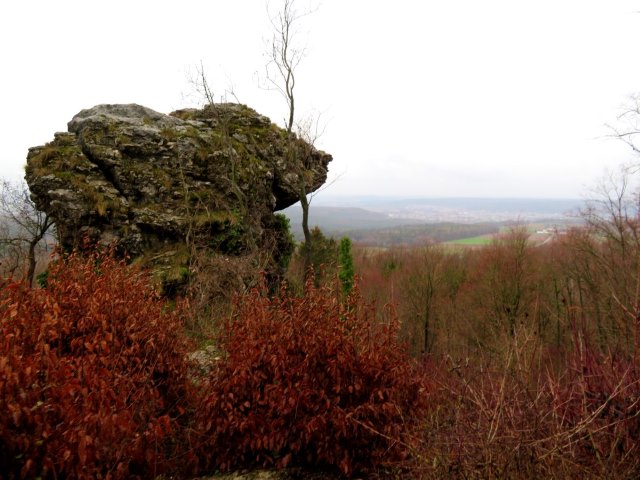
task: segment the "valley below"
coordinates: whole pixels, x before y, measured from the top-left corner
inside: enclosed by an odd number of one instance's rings
[[[336,238],[348,236],[356,243],[367,246],[383,247],[450,242],[459,245],[480,245],[488,243],[494,235],[514,226],[525,226],[535,237],[536,244],[542,242],[552,234],[561,231],[572,225],[579,225],[582,221],[579,214],[584,202],[579,199],[446,198],[402,198],[369,196],[361,197],[328,197],[318,196],[312,203],[310,210],[310,227],[317,226],[328,236]],[[302,213],[298,203],[282,211],[290,220],[291,228],[297,240],[302,240]]]

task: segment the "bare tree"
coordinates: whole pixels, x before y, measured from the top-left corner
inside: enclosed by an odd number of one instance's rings
[[[288,116],[285,120],[285,125],[288,133],[292,133],[295,121],[295,102],[294,89],[296,85],[296,70],[304,56],[305,50],[296,45],[297,26],[301,18],[305,17],[309,12],[301,13],[296,10],[294,0],[283,0],[282,9],[270,18],[273,29],[273,36],[268,50],[269,62],[267,66],[267,80],[271,86],[281,93],[285,99],[288,107],[287,112]]]
[[[212,87],[204,65],[201,60],[199,65],[195,65],[193,71],[191,68],[186,71],[187,81],[191,85],[191,90],[182,97],[189,101],[195,101],[203,107],[215,108],[216,100],[216,95]],[[223,92],[216,101],[223,103],[232,102],[240,104],[242,103],[236,94],[235,87],[231,79],[227,78],[228,83]]]
[[[421,353],[427,353],[431,351],[434,342],[436,310],[435,306],[443,279],[445,253],[440,247],[433,244],[427,244],[421,248],[415,250],[410,258],[411,260],[407,266],[407,273],[402,282],[402,289],[410,314],[409,322],[416,320],[421,323],[422,337]]]
[[[598,278],[606,288],[600,290],[614,301],[610,303],[623,311],[627,320],[631,319],[633,324],[640,322],[640,193],[632,181],[638,166],[622,166],[618,175],[611,175],[603,180],[595,192],[595,199],[590,200],[581,213],[591,235],[578,244],[579,249],[586,257],[586,266],[593,264],[596,268]],[[629,321],[622,322],[622,328],[629,329]],[[610,315],[611,318],[618,318],[618,315]],[[588,284],[593,278],[586,278]]]
[[[46,213],[39,211],[31,200],[28,188],[24,182],[15,184],[3,179],[0,185],[0,212],[2,228],[0,235],[0,245],[2,252],[4,270],[13,274],[26,263],[26,272],[24,276],[25,281],[31,285],[33,284],[37,261],[36,256],[38,248],[53,224],[52,220]]]
[[[572,234],[572,240],[574,260],[571,264],[571,278],[576,286],[577,296],[581,312],[588,308],[590,317],[594,319],[598,338],[602,345],[610,345],[611,339],[619,339],[624,342],[634,342],[634,347],[638,345],[637,330],[633,325],[640,325],[640,191],[637,184],[640,165],[637,160],[620,166],[618,171],[610,173],[598,183],[586,205],[579,213],[587,226],[582,232]],[[607,125],[611,131],[610,137],[624,142],[636,154],[640,154],[640,93],[631,96],[614,123]]]
[[[629,100],[617,117],[615,124],[608,124],[607,126],[612,132],[610,136],[620,140],[627,144],[635,153],[640,154],[640,147],[637,140],[640,139],[640,94],[636,94],[629,97]]]
[[[298,195],[302,210],[302,227],[305,243],[305,249],[303,256],[305,275],[308,275],[312,262],[311,256],[313,239],[309,225],[309,208],[313,196],[309,190],[314,178],[306,178],[309,174],[309,161],[319,134],[318,119],[309,118],[301,122],[296,122],[296,99],[295,95],[296,79],[296,70],[305,55],[305,49],[299,45],[297,40],[298,32],[297,27],[302,18],[310,14],[312,10],[302,12],[296,9],[295,0],[283,0],[282,7],[275,15],[270,15],[271,22],[273,29],[273,36],[267,51],[269,61],[266,67],[267,73],[266,77],[269,85],[283,96],[287,105],[287,116],[284,121],[288,136],[288,143],[287,154],[290,165],[300,165],[301,169],[297,172],[298,176]],[[308,147],[301,148],[298,138],[303,139]]]
[[[191,80],[192,83],[198,94],[205,100],[208,105],[212,106],[214,103],[214,94],[210,86],[206,76],[204,66],[201,60],[199,67],[196,68],[196,77]]]

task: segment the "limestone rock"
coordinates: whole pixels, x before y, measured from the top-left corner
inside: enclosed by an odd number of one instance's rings
[[[50,215],[55,221],[60,242],[64,248],[81,247],[84,240],[102,243],[115,243],[120,251],[165,270],[165,278],[185,276],[189,253],[186,246],[198,244],[222,255],[239,256],[267,250],[274,253],[270,262],[272,269],[279,263],[279,252],[292,248],[274,212],[297,202],[302,181],[308,194],[325,183],[331,156],[296,138],[292,138],[268,119],[243,104],[213,104],[203,109],[184,109],[165,115],[139,105],[101,105],[79,112],[68,124],[68,133],[56,133],[52,142],[30,149],[27,158],[26,179],[36,206]]]

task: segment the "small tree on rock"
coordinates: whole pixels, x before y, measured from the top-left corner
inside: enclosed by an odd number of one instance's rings
[[[290,165],[302,165],[300,171],[296,172],[298,180],[297,190],[302,210],[302,228],[307,248],[303,250],[304,270],[305,279],[309,273],[313,262],[311,257],[313,237],[309,224],[309,211],[312,195],[310,191],[313,179],[309,180],[306,169],[308,165],[317,135],[313,135],[310,126],[313,122],[296,123],[296,105],[294,91],[296,84],[296,70],[304,56],[305,52],[295,40],[298,22],[310,12],[300,12],[296,9],[294,0],[284,0],[280,11],[271,17],[271,23],[273,27],[273,37],[268,48],[267,80],[270,86],[282,94],[286,101],[287,107],[287,116],[285,120],[285,125],[289,139],[287,157]],[[308,143],[309,148],[299,148],[298,137]]]

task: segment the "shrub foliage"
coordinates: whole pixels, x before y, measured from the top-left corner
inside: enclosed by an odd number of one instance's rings
[[[362,305],[356,292],[343,304],[335,292],[308,285],[304,298],[293,298],[284,294],[277,298],[268,298],[257,291],[239,301],[236,313],[223,328],[220,340],[225,356],[211,373],[196,424],[196,429],[202,440],[200,456],[207,468],[229,469],[254,465],[284,467],[290,465],[339,470],[346,475],[371,471],[405,460],[413,443],[407,435],[409,425],[417,420],[424,405],[423,398],[424,381],[397,339],[397,321],[393,318],[384,324],[374,323],[372,308]]]
[[[181,335],[177,314],[164,311],[163,304],[149,287],[145,275],[118,262],[106,254],[96,254],[84,259],[73,254],[50,265],[46,289],[33,289],[23,284],[4,281],[0,291],[0,478],[150,478],[172,467],[172,456],[178,446],[179,426],[185,395],[187,366],[185,362],[186,344]]]

